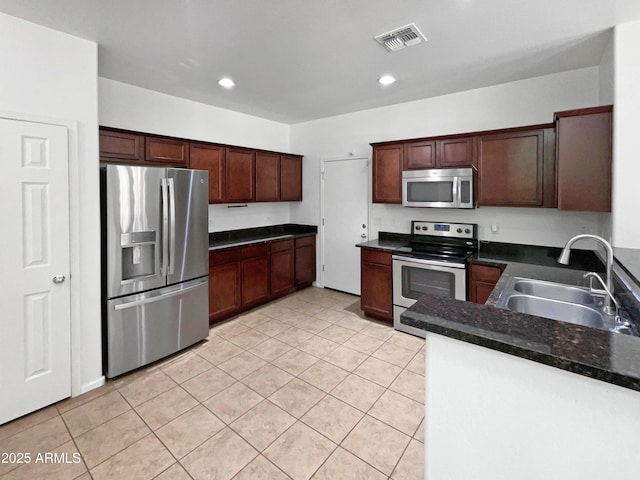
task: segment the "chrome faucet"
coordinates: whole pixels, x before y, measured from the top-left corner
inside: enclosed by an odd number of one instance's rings
[[[569,261],[571,246],[577,241],[584,239],[590,239],[598,241],[604,246],[607,253],[606,264],[606,285],[603,284],[608,295],[605,298],[603,310],[606,314],[611,315],[618,312],[612,304],[616,301],[613,296],[614,290],[612,274],[613,260],[613,250],[610,244],[604,238],[590,234],[579,234],[568,240],[559,257],[557,260],[560,264],[568,265]]]
[[[606,307],[606,304],[603,308],[605,314],[612,315],[615,313],[616,317],[616,322],[619,323],[620,322],[619,313],[620,308],[619,304],[610,291],[603,280],[600,275],[594,272],[588,272],[583,275],[583,278],[590,278],[590,289],[592,293],[606,293],[607,297],[615,304],[615,309]],[[592,281],[593,277],[597,279],[604,290],[602,291],[598,291],[592,287]]]

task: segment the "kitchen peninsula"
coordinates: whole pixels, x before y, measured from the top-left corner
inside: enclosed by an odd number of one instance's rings
[[[402,316],[403,323],[426,330],[426,349],[425,478],[524,479],[556,478],[569,479],[604,478],[635,479],[640,475],[637,459],[640,454],[640,338],[495,308],[498,297],[513,276],[557,281],[557,274],[567,270],[509,262],[485,306],[426,295]]]

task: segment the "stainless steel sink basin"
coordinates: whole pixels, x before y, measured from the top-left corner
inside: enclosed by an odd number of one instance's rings
[[[592,305],[594,302],[594,298],[588,290],[568,285],[554,283],[528,279],[521,279],[517,278],[513,285],[513,289],[518,292],[527,295],[538,297],[583,305]]]
[[[631,328],[626,321],[617,322],[615,315],[605,314],[602,310],[603,301],[602,297],[592,294],[589,289],[576,286],[520,277],[513,277],[505,286],[496,304],[497,307],[531,315],[572,323],[593,328],[604,329],[623,334],[638,335],[635,328]]]
[[[508,309],[519,312],[562,321],[595,328],[605,328],[602,314],[598,311],[590,307],[573,303],[535,296],[514,294],[509,297],[505,305]]]

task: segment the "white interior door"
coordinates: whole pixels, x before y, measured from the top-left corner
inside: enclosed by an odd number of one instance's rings
[[[368,200],[369,178],[369,160],[365,158],[324,161],[323,200],[324,286],[360,296],[360,254],[355,245],[367,240],[368,234]]]
[[[61,126],[4,119],[0,119],[0,157],[3,168],[2,185],[0,189],[0,208],[3,225],[3,247],[0,252],[0,303],[2,310],[0,317],[0,424],[28,413],[69,396],[71,391],[70,338],[68,151],[67,129]]]

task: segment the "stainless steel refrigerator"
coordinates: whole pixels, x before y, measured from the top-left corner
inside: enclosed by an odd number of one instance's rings
[[[103,300],[103,358],[107,377],[114,377],[169,355],[208,336],[208,171],[152,167],[111,165],[101,168]]]

